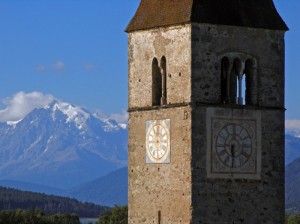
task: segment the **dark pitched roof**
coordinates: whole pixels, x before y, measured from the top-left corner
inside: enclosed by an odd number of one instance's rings
[[[278,30],[287,30],[288,28],[278,13],[274,5],[273,0],[142,0],[135,15],[129,24],[126,30],[128,32],[159,27],[193,22],[196,23],[204,23],[224,25],[228,25],[249,27],[262,28]]]

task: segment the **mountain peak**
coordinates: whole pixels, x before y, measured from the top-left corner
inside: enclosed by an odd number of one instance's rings
[[[14,121],[7,121],[6,124],[12,126],[12,127],[16,127],[17,124],[23,120],[21,118],[20,120]]]
[[[66,123],[75,122],[76,125],[78,129],[82,129],[85,125],[86,121],[90,118],[90,114],[88,112],[81,108],[77,106],[71,105],[73,104],[63,102],[56,100],[54,100],[49,104],[44,107],[44,109],[51,110],[52,110],[52,117],[54,120],[56,116],[55,115],[57,111],[59,111],[63,113],[63,114],[67,116],[66,121]]]
[[[86,181],[91,180],[123,166],[127,164],[127,131],[121,128],[116,121],[112,120],[104,121],[78,106],[56,100],[44,106],[36,108],[30,112],[19,122],[4,122],[0,127],[0,174],[1,178],[34,182],[49,185],[58,185],[64,187],[76,185],[82,181]]]

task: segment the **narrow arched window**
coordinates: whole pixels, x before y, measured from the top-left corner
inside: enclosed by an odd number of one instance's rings
[[[245,61],[245,68],[244,72],[246,77],[245,78],[245,89],[246,87],[245,94],[245,104],[248,105],[253,105],[257,104],[257,90],[255,68],[254,64],[255,64],[253,60],[249,59]]]
[[[167,74],[166,59],[164,55],[161,59],[160,68],[161,68],[162,82],[162,93],[161,104],[163,105],[167,104]]]
[[[243,105],[243,85],[244,67],[242,61],[238,58],[237,57],[234,61],[234,65],[233,69],[234,75],[234,80],[232,84],[232,98],[235,102],[236,104]]]
[[[223,57],[221,61],[221,102],[224,104],[252,105],[257,105],[257,86],[256,63],[254,59],[245,57],[245,55],[240,55],[237,57]]]
[[[158,62],[158,61],[155,57],[152,62],[152,104],[153,106],[157,106],[160,105],[161,100],[162,96],[162,77],[160,69]]]
[[[222,60],[221,65],[221,102],[224,104],[228,103],[229,99],[229,92],[230,82],[229,84],[230,76],[230,63],[228,58],[226,57],[225,56]]]

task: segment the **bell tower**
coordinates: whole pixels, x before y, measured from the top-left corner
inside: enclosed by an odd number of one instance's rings
[[[272,0],[163,0],[141,0],[138,10],[128,26],[129,90],[129,223],[137,223],[174,224],[178,223],[217,224],[283,224],[285,216],[284,207],[284,35],[288,28],[277,12]]]

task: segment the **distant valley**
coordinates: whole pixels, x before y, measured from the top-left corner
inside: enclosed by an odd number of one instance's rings
[[[26,191],[34,192],[43,193],[50,195],[64,196],[65,197],[74,198],[80,201],[94,203],[100,205],[108,206],[112,207],[116,205],[126,205],[128,202],[127,194],[128,188],[128,182],[127,178],[128,176],[127,167],[124,167],[102,177],[98,178],[94,180],[72,188],[63,190],[63,189],[54,188],[47,186],[30,183],[26,182],[5,180],[0,180],[0,186],[18,189]]]

